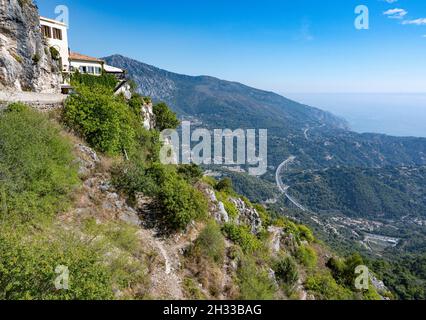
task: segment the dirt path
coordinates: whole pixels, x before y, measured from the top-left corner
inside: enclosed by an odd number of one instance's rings
[[[125,199],[110,185],[110,177],[108,173],[101,174],[94,169],[100,166],[100,160],[93,150],[77,143],[75,147],[76,156],[79,160],[80,171],[87,176],[83,183],[83,190],[75,205],[75,209],[62,218],[71,220],[77,217],[81,219],[85,216],[89,217],[94,216],[100,221],[107,222],[117,219],[139,228],[137,232],[141,251],[149,258],[149,276],[151,280],[148,296],[154,299],[184,299],[185,295],[182,287],[183,275],[181,264],[182,256],[185,248],[198,237],[198,226],[194,225],[184,234],[164,238],[159,236],[156,229],[146,227],[136,209],[128,206]]]
[[[39,93],[29,92],[18,92],[0,91],[0,101],[13,102],[22,102],[32,104],[52,104],[61,103],[65,100],[67,96],[62,94]]]
[[[35,108],[41,112],[45,112],[61,108],[62,107],[67,96],[60,94],[37,93],[31,92],[12,92],[0,91],[0,110],[5,108],[11,103],[21,102]]]
[[[182,286],[183,281],[180,272],[180,262],[179,251],[176,251],[174,245],[168,240],[164,240],[156,237],[155,232],[152,230],[142,228],[138,233],[140,239],[143,246],[147,252],[153,252],[156,256],[156,263],[154,263],[151,272],[150,270],[151,280],[151,284],[149,296],[156,299],[184,299],[184,294]]]
[[[151,272],[151,281],[150,296],[159,299],[172,299],[174,300],[185,299],[185,295],[183,287],[183,282],[184,274],[181,263],[184,250],[187,247],[198,237],[199,231],[198,226],[193,226],[187,233],[173,236],[169,238],[162,238],[158,237],[154,229],[147,229],[142,227],[138,232],[142,244],[145,248],[146,252],[155,252],[157,263],[154,263]]]

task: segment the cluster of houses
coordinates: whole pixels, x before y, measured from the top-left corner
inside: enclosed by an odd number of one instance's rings
[[[99,76],[105,73],[115,75],[119,81],[118,82],[117,90],[122,87],[125,82],[125,71],[121,69],[108,65],[101,59],[70,51],[68,39],[68,29],[67,25],[59,21],[42,17],[40,17],[41,32],[47,41],[49,46],[55,48],[59,54],[59,58],[62,66],[62,72],[64,75],[64,82],[61,89],[63,93],[67,93],[71,88],[67,80],[70,74],[78,71],[82,74],[88,74],[96,76]]]

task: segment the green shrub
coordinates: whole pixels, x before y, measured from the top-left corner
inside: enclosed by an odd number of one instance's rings
[[[208,176],[204,176],[202,179],[202,181],[206,183],[212,187],[215,188],[217,183],[216,179],[214,177]]]
[[[306,242],[311,243],[315,241],[315,237],[314,237],[312,232],[309,228],[304,225],[299,225],[288,219],[288,218],[281,217],[273,221],[271,221],[275,226],[282,227],[286,233],[293,234],[299,244],[303,241],[308,241]]]
[[[76,166],[73,164],[74,160],[71,143],[60,134],[60,129],[44,115],[32,110],[21,104],[12,104],[4,113],[0,114],[0,214],[10,218],[17,217],[24,221],[30,221],[35,218],[51,216],[60,211],[65,210],[70,202],[71,193],[79,183]]]
[[[111,173],[113,186],[127,195],[131,203],[134,204],[138,193],[143,193],[149,196],[157,195],[158,191],[158,186],[155,180],[148,174],[146,169],[142,165],[141,163],[127,162],[113,166]]]
[[[238,218],[239,214],[239,212],[235,205],[230,201],[227,199],[223,199],[223,203],[226,211],[231,219],[235,219]]]
[[[222,202],[226,211],[231,219],[235,219],[238,218],[239,214],[239,212],[237,208],[229,199],[229,197],[227,193],[221,192],[216,192],[216,196],[218,200],[218,201]]]
[[[219,192],[232,193],[233,191],[233,187],[232,180],[229,178],[224,178],[218,182],[216,186],[216,190],[221,191]]]
[[[312,243],[315,239],[311,230],[307,227],[303,225],[298,225],[298,230],[299,238],[308,242],[308,243]]]
[[[293,258],[290,256],[285,256],[275,263],[274,269],[276,276],[284,285],[285,286],[290,289],[294,287],[299,279],[299,275],[297,265]]]
[[[252,234],[248,226],[240,226],[230,223],[224,224],[223,230],[226,236],[233,242],[238,244],[242,248],[245,253],[252,253],[262,247],[262,243],[256,236]]]
[[[355,269],[359,266],[366,265],[365,264],[362,257],[357,253],[355,253],[345,259],[345,264],[346,266],[344,270],[342,282],[345,283],[348,288],[356,289],[355,288],[355,278],[359,276],[355,274]]]
[[[23,63],[23,58],[17,54],[13,53],[11,54],[16,61],[21,64]]]
[[[145,299],[150,286],[150,279],[148,273],[148,269],[145,264],[141,261],[132,257],[132,256],[127,253],[122,253],[113,258],[107,265],[109,273],[115,288],[123,289],[125,295],[119,298],[123,299],[127,298],[134,299]],[[130,294],[124,290],[131,289],[132,290]]]
[[[155,130],[145,130],[138,123],[136,127],[137,131],[137,137],[138,135],[137,143],[133,151],[128,152],[128,155],[131,161],[137,164],[142,164],[158,162],[159,160],[159,155],[162,145],[160,138],[160,134]]]
[[[136,116],[140,117],[142,116],[141,109],[145,102],[143,97],[141,95],[134,93],[133,93],[129,101],[128,102],[130,108]]]
[[[112,299],[113,295],[111,277],[107,267],[102,264],[100,256],[95,248],[88,246],[73,236],[62,234],[58,239],[51,234],[47,237],[38,236],[28,237],[28,231],[14,229],[6,229],[2,227],[0,234],[0,300],[75,300]],[[55,290],[54,282],[58,275],[55,271],[56,266],[67,266],[69,270],[69,290]]]
[[[269,276],[268,272],[259,267],[253,259],[248,257],[243,258],[237,271],[238,284],[240,289],[240,299],[245,300],[270,300],[274,298],[276,290],[272,281]]]
[[[317,299],[324,300],[350,300],[354,298],[353,293],[349,290],[343,287],[336,283],[332,276],[328,273],[322,273],[309,276],[306,281],[305,284],[306,289],[313,293]]]
[[[327,266],[330,270],[335,280],[340,284],[352,289],[354,289],[356,275],[355,272],[356,267],[364,264],[362,257],[358,254],[354,254],[345,259],[332,258],[327,262]]]
[[[115,187],[121,191],[127,194],[130,200],[134,201],[137,193],[142,193],[156,198],[161,213],[158,217],[161,224],[165,224],[169,229],[176,230],[182,230],[193,220],[205,217],[207,215],[208,205],[204,195],[192,186],[176,172],[176,168],[172,166],[165,166],[159,163],[154,163],[145,168],[141,164],[141,163],[128,162],[114,167],[112,171],[112,181]]]
[[[192,184],[196,183],[198,181],[202,178],[203,174],[202,170],[198,165],[194,164],[189,164],[191,165],[182,165],[178,166],[177,171],[186,181]]]
[[[296,259],[307,268],[312,269],[316,267],[317,263],[317,255],[315,251],[312,247],[308,246],[300,246],[297,251],[296,254]]]
[[[88,74],[83,74],[75,71],[71,78],[71,82],[72,86],[79,88],[82,86],[84,87],[88,87],[96,89],[98,86],[104,87],[111,92],[116,88],[118,82],[115,76],[110,74],[103,74],[99,76],[92,75]]]
[[[202,257],[206,258],[220,265],[222,265],[225,254],[225,243],[224,238],[218,225],[214,222],[210,221],[200,234],[195,242],[191,252],[196,255]]]
[[[51,56],[53,60],[59,61],[61,58],[59,51],[54,47],[52,46],[53,47],[49,47],[49,49]]]
[[[263,226],[266,228],[272,224],[272,220],[271,216],[264,206],[260,204],[255,204],[254,207],[258,213],[261,219]]]
[[[132,288],[132,298],[144,298],[150,283],[145,259],[141,255],[139,244],[140,240],[137,235],[138,228],[123,222],[112,222],[99,225],[93,217],[84,221],[84,233],[90,236],[89,244],[94,242],[98,247],[98,251],[104,252],[105,260],[106,265],[114,286],[126,290]],[[114,255],[109,253],[114,251]]]
[[[327,263],[327,267],[330,269],[333,276],[336,280],[342,284],[343,283],[344,283],[343,279],[346,267],[345,261],[342,259],[333,257],[332,256]]]
[[[153,106],[153,112],[155,116],[156,125],[156,129],[161,132],[162,131],[168,129],[174,129],[178,127],[180,123],[178,119],[176,114],[164,103],[160,103]]]
[[[298,236],[299,229],[297,225],[298,224],[296,224],[287,218],[281,218],[276,221],[276,225],[283,228],[286,233],[292,234],[296,236]]]
[[[134,152],[140,127],[140,122],[131,111],[127,104],[121,98],[113,96],[112,92],[105,87],[99,85],[95,85],[90,87],[84,86],[78,87],[78,94],[73,94],[66,100],[63,115],[63,119],[65,123],[79,134],[94,148],[100,151],[111,155]]]
[[[381,296],[377,293],[376,289],[370,284],[369,289],[360,291],[355,288],[355,280],[358,275],[355,272],[356,267],[364,264],[362,257],[358,254],[353,254],[345,259],[341,259],[333,257],[327,262],[327,266],[331,271],[332,276],[337,283],[352,291],[357,292],[359,298],[366,300],[382,300]]]
[[[123,223],[118,223],[114,224],[110,224],[106,230],[105,235],[109,241],[117,247],[130,253],[136,252],[135,251],[138,246],[139,242],[137,235],[136,237],[137,228],[127,224]]]
[[[378,293],[375,288],[374,289],[372,285],[370,285],[368,290],[364,291],[362,296],[363,298],[363,300],[376,300],[378,301],[383,300],[381,296]]]
[[[40,62],[41,58],[39,53],[35,53],[32,58],[33,64],[36,65]]]
[[[183,286],[187,295],[189,299],[196,300],[202,300],[206,299],[205,295],[204,295],[199,286],[195,280],[189,277],[185,278],[183,282]]]
[[[32,109],[29,108],[29,107],[22,103],[13,103],[8,105],[5,111],[6,113],[17,112],[26,112]]]
[[[208,207],[207,202],[202,193],[195,189],[175,173],[169,176],[160,186],[158,196],[159,202],[167,223],[171,229],[182,230],[194,219],[205,217],[207,215]]]

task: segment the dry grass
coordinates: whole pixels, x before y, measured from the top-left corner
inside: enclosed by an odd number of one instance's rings
[[[219,299],[223,293],[223,289],[222,285],[224,276],[222,270],[217,265],[213,264],[206,259],[202,257],[191,257],[186,258],[185,267],[189,273],[189,278],[191,278],[201,285],[202,291],[207,299]]]

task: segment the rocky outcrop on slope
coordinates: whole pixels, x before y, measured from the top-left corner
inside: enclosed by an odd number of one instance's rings
[[[50,52],[41,33],[38,9],[31,0],[9,0],[5,1],[0,1],[0,90],[17,91],[28,91],[52,93],[56,93],[60,91],[60,86],[62,78],[58,64],[51,57]]]
[[[151,130],[155,128],[155,117],[153,111],[153,105],[151,101],[150,103],[146,103],[142,106],[141,110],[141,114],[143,119],[143,125],[146,130]]]
[[[247,205],[243,200],[239,198],[240,199],[231,199],[231,201],[235,206],[239,212],[238,220],[238,224],[244,224],[249,226],[253,234],[257,234],[261,231],[262,227],[262,221],[257,210]]]

